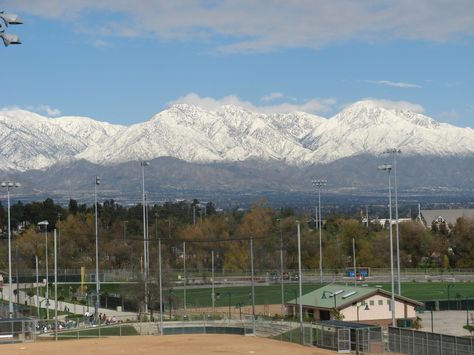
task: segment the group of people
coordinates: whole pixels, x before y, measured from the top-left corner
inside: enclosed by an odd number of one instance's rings
[[[105,325],[115,324],[119,322],[116,316],[108,317],[107,317],[105,313],[100,313],[98,316],[98,322],[96,322],[95,318],[94,313],[87,311],[86,311],[84,315],[84,323],[88,325],[90,325],[98,323]]]

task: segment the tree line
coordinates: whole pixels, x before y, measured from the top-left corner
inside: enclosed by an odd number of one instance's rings
[[[166,269],[180,269],[183,263],[182,246],[186,241],[186,265],[189,270],[203,271],[211,269],[211,250],[215,256],[215,268],[217,272],[249,272],[249,239],[253,239],[255,267],[260,270],[280,270],[280,250],[283,250],[285,270],[298,268],[296,228],[297,223],[301,225],[302,261],[304,269],[319,269],[319,232],[309,215],[295,213],[292,209],[278,210],[270,208],[264,201],[256,202],[249,211],[234,210],[223,212],[217,212],[212,202],[202,205],[197,200],[169,202],[147,208],[147,221],[150,250],[150,267],[152,271],[157,269],[158,239],[162,241],[163,262]],[[95,268],[95,223],[94,206],[88,206],[71,199],[67,207],[59,206],[50,198],[42,202],[18,203],[11,206],[11,222],[13,233],[14,262],[23,270],[34,270],[36,255],[41,260],[45,260],[45,229],[40,229],[37,223],[46,219],[49,223],[48,228],[49,252],[52,256],[52,232],[55,228],[58,236],[60,268]],[[400,223],[400,257],[401,267],[474,268],[474,220],[460,217],[455,226],[434,226],[429,230],[417,221]],[[342,272],[353,265],[352,239],[354,239],[357,266],[384,268],[389,266],[389,229],[374,225],[366,226],[356,219],[332,213],[325,217],[322,233],[323,263],[325,269],[333,269]],[[99,263],[101,269],[124,269],[140,271],[143,252],[143,208],[141,204],[129,207],[122,206],[111,199],[98,204],[99,247]],[[0,269],[7,270],[7,221],[5,208],[0,205],[0,224],[3,228],[0,243]]]

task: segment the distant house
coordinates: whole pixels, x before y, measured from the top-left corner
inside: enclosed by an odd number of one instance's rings
[[[449,226],[454,226],[456,223],[458,218],[464,217],[465,218],[474,218],[474,209],[438,209],[436,210],[420,210],[418,218],[423,224],[426,228],[432,228],[433,224],[439,226],[444,224],[449,230]]]
[[[302,298],[303,312],[305,316],[317,320],[326,320],[335,319],[338,312],[338,319],[351,322],[359,322],[367,324],[375,324],[385,326],[390,324],[392,319],[391,306],[391,293],[379,288],[367,287],[362,286],[358,287],[339,285],[328,285],[306,294]],[[423,303],[401,296],[395,295],[395,319],[416,319],[416,307],[423,307]],[[293,299],[286,303],[287,311],[289,315],[296,315],[299,311],[299,299]]]

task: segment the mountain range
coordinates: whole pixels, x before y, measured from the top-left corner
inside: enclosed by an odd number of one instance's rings
[[[331,179],[331,185],[338,189],[367,188],[375,184],[381,186],[386,182],[376,172],[377,164],[388,159],[380,154],[388,148],[397,148],[403,152],[399,157],[401,173],[400,184],[407,189],[425,189],[435,187],[457,189],[472,189],[474,185],[470,173],[474,166],[474,130],[438,122],[428,116],[407,110],[386,107],[378,101],[365,100],[350,105],[332,117],[326,118],[302,112],[283,114],[268,114],[253,112],[237,106],[227,105],[214,110],[208,110],[194,105],[176,104],[157,114],[145,122],[128,126],[115,125],[83,117],[47,118],[31,112],[19,110],[0,111],[0,169],[4,175],[31,182],[34,186],[27,191],[32,194],[55,190],[58,194],[90,189],[90,176],[101,174],[115,182],[111,192],[136,190],[140,175],[137,162],[144,160],[155,161],[147,174],[154,177],[148,185],[151,191],[248,191],[311,191],[311,177],[327,177]]]

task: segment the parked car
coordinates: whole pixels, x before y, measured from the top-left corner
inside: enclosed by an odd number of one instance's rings
[[[290,278],[289,273],[285,271],[284,273],[283,271],[283,280],[289,280]]]

